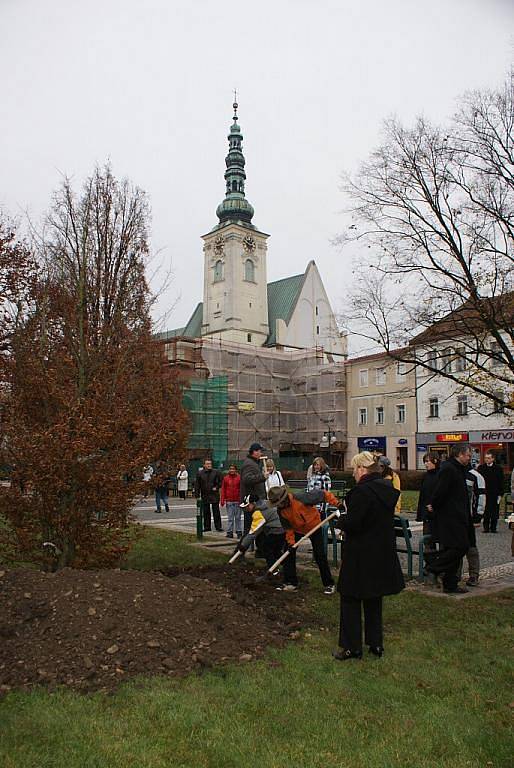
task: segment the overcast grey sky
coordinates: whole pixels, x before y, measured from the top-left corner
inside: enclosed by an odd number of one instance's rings
[[[202,235],[216,224],[215,208],[224,196],[224,165],[234,86],[238,89],[247,173],[246,196],[255,208],[254,224],[269,234],[268,280],[302,272],[310,258],[317,262],[336,312],[341,310],[351,254],[340,255],[329,242],[342,226],[343,197],[338,187],[341,171],[354,169],[379,141],[381,120],[394,113],[408,123],[419,111],[440,122],[453,112],[456,97],[467,89],[494,87],[502,81],[514,55],[514,2],[507,0],[269,0],[251,3],[201,0],[0,0],[0,65],[1,79],[0,206],[15,216],[27,209],[36,220],[43,212],[63,173],[73,176],[78,186],[96,163],[111,159],[116,176],[127,176],[149,193],[153,213],[152,244],[164,269],[171,264],[175,278],[158,305],[161,313],[178,301],[166,327],[183,326],[203,292]]]

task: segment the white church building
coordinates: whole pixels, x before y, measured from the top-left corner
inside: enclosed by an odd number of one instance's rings
[[[234,115],[228,138],[229,144],[225,173],[226,195],[216,211],[219,222],[203,237],[204,267],[203,299],[194,310],[186,326],[159,334],[164,343],[170,363],[180,368],[188,383],[184,402],[192,414],[191,457],[199,459],[209,454],[219,466],[243,459],[251,442],[258,441],[284,466],[305,467],[315,453],[324,455],[333,467],[342,467],[346,435],[345,377],[344,362],[347,356],[347,338],[340,331],[316,264],[312,259],[302,273],[267,283],[267,243],[269,236],[252,223],[254,209],[245,197],[245,160],[242,150],[242,135],[234,102]]]

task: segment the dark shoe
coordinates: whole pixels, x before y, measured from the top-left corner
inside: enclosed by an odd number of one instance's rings
[[[232,539],[233,537],[233,532],[227,532],[226,534],[226,538],[228,538]]]
[[[204,526],[203,531],[206,532],[211,532],[212,529],[210,527],[206,528]]]
[[[217,533],[218,532],[222,532],[223,530],[223,528],[216,528]]]
[[[484,527],[483,532],[484,533],[489,533],[489,529],[485,529]]]
[[[162,510],[161,509],[157,509],[156,508],[155,513],[162,513]]]
[[[464,594],[469,592],[469,590],[463,587],[458,586],[454,589],[449,589],[443,588],[443,592],[447,594]]]
[[[240,538],[242,535],[242,531],[236,531],[236,536]]]
[[[339,648],[331,652],[334,659],[342,661],[347,660],[354,658],[355,659],[362,659],[362,652],[356,652],[343,648]]]
[[[376,656],[380,658],[383,654],[384,653],[384,649],[382,646],[378,646],[374,647],[375,646],[370,646],[369,649],[369,653],[371,653]]]
[[[169,513],[170,509],[169,506],[166,506],[165,509],[166,513]]]
[[[466,582],[466,585],[472,587],[477,587],[479,584],[478,579],[473,578],[469,578]]]

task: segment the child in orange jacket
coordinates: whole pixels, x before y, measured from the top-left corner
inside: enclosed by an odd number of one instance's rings
[[[281,520],[286,532],[286,543],[291,547],[301,536],[306,534],[320,522],[320,515],[316,505],[326,503],[335,507],[340,507],[340,502],[330,491],[319,490],[297,494],[288,493],[286,486],[279,486],[269,489],[268,500],[271,505],[276,506]],[[315,561],[317,563],[324,588],[324,594],[331,595],[335,593],[335,585],[331,573],[324,546],[321,527],[310,536]],[[284,562],[284,586],[277,588],[285,591],[298,591],[298,581],[296,569],[296,549],[290,549],[289,555]]]

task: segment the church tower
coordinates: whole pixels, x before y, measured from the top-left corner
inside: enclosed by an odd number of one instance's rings
[[[245,160],[242,150],[242,136],[237,113],[238,105],[235,100],[233,120],[228,137],[229,149],[225,162],[226,195],[216,212],[219,222],[208,234],[204,235],[204,290],[202,336],[214,336],[225,340],[262,346],[269,335],[268,316],[266,261],[268,235],[260,231],[251,223],[254,213],[253,206],[245,199]]]

